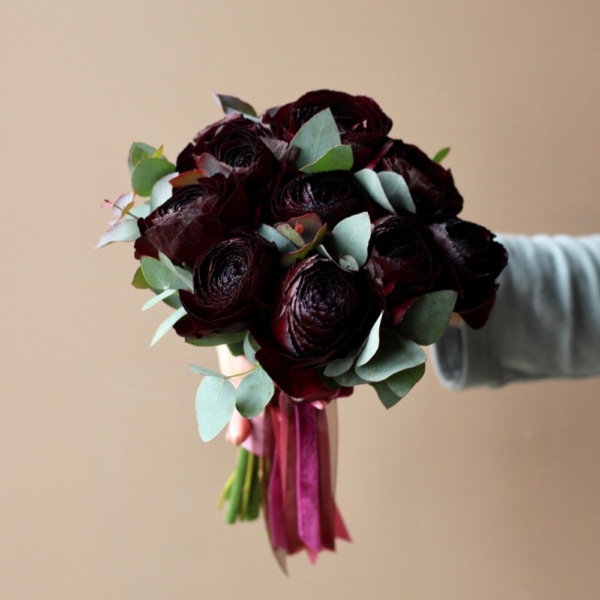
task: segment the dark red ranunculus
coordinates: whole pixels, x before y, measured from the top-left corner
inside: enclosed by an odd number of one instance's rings
[[[294,397],[308,399],[328,397],[336,391],[326,387],[318,377],[317,369],[332,360],[346,355],[364,341],[380,311],[379,296],[374,291],[366,273],[345,271],[332,261],[318,256],[314,256],[298,262],[287,271],[277,290],[272,320],[272,328],[269,333],[259,332],[255,334],[261,347],[257,355],[258,360],[275,382],[287,393]]]
[[[175,263],[192,268],[200,254],[232,228],[251,225],[251,213],[247,197],[234,175],[226,176],[219,174],[210,177],[199,177],[194,184],[175,187],[172,197],[146,217],[138,220],[141,237],[135,242],[136,258],[146,255],[155,256],[159,250]]]
[[[240,115],[233,115],[224,118],[199,132],[191,143],[179,154],[176,164],[177,170],[181,172],[192,170],[196,168],[198,158],[205,153],[211,154],[218,160],[231,168],[241,180],[256,184],[268,181],[274,178],[279,166],[274,156],[264,143],[261,138],[269,135],[263,126]]]
[[[409,188],[416,207],[417,214],[428,222],[438,222],[457,215],[463,208],[463,198],[456,188],[451,171],[436,163],[416,146],[404,143],[400,139],[391,142],[386,152],[373,167],[375,171],[392,171],[403,176]]]
[[[176,325],[177,332],[182,336],[200,338],[215,332],[236,332],[246,330],[252,322],[266,315],[272,303],[275,283],[279,269],[279,255],[274,245],[266,241],[257,234],[249,230],[237,230],[228,237],[212,245],[199,258],[193,271],[194,293],[182,291],[180,297],[182,304],[190,316]]]
[[[503,245],[496,241],[494,233],[479,225],[456,218],[443,223],[435,224],[430,227],[435,241],[450,266],[459,294],[455,310],[460,313],[464,320],[474,328],[480,328],[485,324],[494,302],[498,285],[496,279],[507,264],[507,253]]]
[[[398,324],[415,297],[434,289],[437,283],[441,270],[440,264],[431,233],[424,223],[417,217],[410,215],[384,217],[375,222],[369,245],[369,256],[365,267],[374,279],[382,284],[390,317],[394,323]]]
[[[344,171],[333,171],[310,174],[303,174],[296,176],[276,191],[271,200],[271,218],[273,223],[285,221],[314,211],[331,230],[340,220],[368,209],[369,203],[369,197],[359,182],[351,173]]]
[[[355,167],[359,168],[367,161],[385,140],[392,126],[391,120],[373,99],[365,96],[355,96],[342,92],[327,90],[317,90],[305,94],[294,102],[267,110],[262,116],[263,123],[269,125],[274,136],[287,142],[291,141],[300,128],[317,113],[329,108],[338,126],[342,142],[353,147]]]

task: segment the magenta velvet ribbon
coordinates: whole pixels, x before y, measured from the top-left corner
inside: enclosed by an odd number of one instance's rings
[[[305,549],[313,563],[323,549],[335,550],[335,538],[350,540],[334,500],[332,465],[328,425],[326,412],[308,403],[297,403],[280,390],[276,394],[265,413],[265,456],[270,457],[270,471],[265,489],[267,525],[274,550],[290,554]]]

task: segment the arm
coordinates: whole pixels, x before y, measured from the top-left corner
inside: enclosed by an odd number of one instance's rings
[[[458,390],[479,385],[498,386],[512,382],[548,378],[567,378],[600,375],[600,235],[576,237],[539,235],[531,237],[520,235],[505,235],[498,238],[507,247],[509,262],[499,280],[500,285],[495,305],[486,326],[479,330],[450,327],[433,348],[434,363],[442,381],[447,387]]]

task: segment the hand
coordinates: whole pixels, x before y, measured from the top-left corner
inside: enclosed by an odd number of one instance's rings
[[[243,373],[251,369],[253,365],[243,356],[233,356],[226,345],[217,346],[217,351],[220,369],[223,374],[228,375],[238,373]],[[244,417],[236,410],[229,422],[226,433],[226,439],[234,445],[240,445],[247,439],[250,434],[252,429],[252,425],[250,420]],[[234,377],[230,380],[236,388],[241,381],[242,377]]]

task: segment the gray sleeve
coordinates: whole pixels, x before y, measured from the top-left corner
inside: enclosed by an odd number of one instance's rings
[[[439,376],[446,387],[457,390],[480,385],[499,386],[510,382],[549,378],[573,378],[600,375],[600,235],[576,237],[539,235],[531,237],[520,235],[504,235],[497,238],[506,246],[509,256],[508,265],[500,277],[496,302],[486,325],[478,331],[468,327],[450,328],[433,347],[433,361]]]

